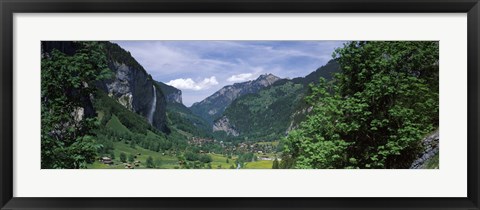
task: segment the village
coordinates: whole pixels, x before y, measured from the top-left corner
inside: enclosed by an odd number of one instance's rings
[[[192,137],[188,143],[193,146],[200,148],[200,153],[211,153],[215,154],[217,153],[227,155],[232,155],[244,153],[251,153],[255,154],[257,160],[274,160],[276,156],[271,154],[276,154],[277,151],[278,141],[267,142],[259,141],[250,141],[242,142],[235,144],[231,142],[217,141],[219,140],[208,138]],[[221,150],[217,149],[220,145]],[[277,157],[278,161],[280,159]]]
[[[208,156],[213,160],[209,163],[205,163],[206,168],[209,164],[213,168],[219,169],[236,168],[239,160],[245,163],[244,166],[255,167],[255,165],[262,164],[270,165],[276,159],[280,161],[277,151],[278,141],[268,142],[255,142],[251,141],[235,143],[218,140],[211,138],[191,137],[188,142],[189,150],[201,156]],[[183,153],[172,151],[155,152],[140,147],[132,148],[128,145],[123,145],[123,142],[118,142],[118,148],[122,148],[122,151],[116,151],[114,156],[102,156],[97,161],[97,168],[135,169],[150,168],[184,168],[188,163],[186,159],[178,155]],[[156,158],[157,165],[153,167],[148,166],[148,160],[147,156]],[[126,154],[127,158],[123,157],[122,153]],[[241,158],[244,156],[249,158]]]

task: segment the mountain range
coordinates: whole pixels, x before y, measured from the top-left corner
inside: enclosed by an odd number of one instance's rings
[[[283,136],[300,122],[308,112],[308,108],[303,99],[308,92],[308,84],[317,82],[320,77],[331,79],[333,74],[338,71],[339,65],[333,60],[304,77],[289,79],[281,78],[271,74],[264,74],[253,80],[234,84],[223,87],[207,98],[188,107],[184,106],[182,102],[182,91],[174,87],[158,81],[153,80],[152,76],[136,61],[130,53],[114,43],[108,42],[102,42],[107,59],[108,66],[113,77],[97,82],[96,87],[108,98],[96,97],[105,100],[112,100],[123,107],[122,113],[129,111],[140,117],[121,117],[118,108],[94,107],[84,107],[97,112],[107,112],[117,116],[122,124],[144,133],[148,130],[169,134],[172,129],[187,137],[195,136],[240,139],[249,138],[273,140]],[[42,42],[42,53],[47,54],[55,48],[67,54],[73,54],[76,50],[76,42]],[[137,122],[143,117],[143,123]]]

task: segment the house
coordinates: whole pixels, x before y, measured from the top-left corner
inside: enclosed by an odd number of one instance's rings
[[[273,158],[266,156],[262,156],[258,159],[263,160],[273,160]]]
[[[139,166],[140,166],[141,161],[140,160],[136,160],[135,162],[134,160],[134,165],[138,167]]]
[[[111,158],[107,157],[102,157],[100,161],[105,164],[113,164],[113,162]]]

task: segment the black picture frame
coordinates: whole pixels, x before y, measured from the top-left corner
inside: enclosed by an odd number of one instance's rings
[[[1,123],[0,132],[0,153],[1,157],[0,172],[0,203],[1,209],[158,209],[479,209],[479,168],[480,150],[478,141],[479,133],[479,71],[480,49],[479,42],[480,6],[478,0],[335,0],[181,0],[86,0],[82,1],[78,0],[69,1],[65,0],[0,0],[1,15],[0,44],[1,51],[0,114]],[[464,13],[468,13],[468,152],[468,196],[464,198],[309,198],[24,198],[13,197],[13,112],[15,108],[13,101],[13,17],[14,13],[156,13],[198,13],[205,12],[240,13],[257,12],[276,13],[283,12],[306,13],[345,13]]]

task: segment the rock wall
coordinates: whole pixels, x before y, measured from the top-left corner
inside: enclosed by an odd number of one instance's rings
[[[422,143],[425,149],[423,153],[414,161],[410,167],[410,169],[419,169],[424,168],[425,165],[427,161],[434,157],[435,155],[439,153],[439,129],[432,134],[426,137],[426,138],[422,140]]]
[[[112,72],[114,76],[112,78],[98,81],[95,85],[128,109],[146,118],[152,106],[153,98],[153,86],[155,82],[152,78],[143,68],[131,55],[116,44],[108,42],[103,42],[105,48],[105,52],[107,56],[107,63],[108,67]],[[164,95],[160,88],[157,88],[156,99],[156,108],[153,119],[152,125],[159,130],[165,132],[169,131],[166,124],[166,100]],[[54,48],[68,55],[73,55],[81,44],[79,42],[67,41],[45,41],[41,42],[42,52],[42,56],[47,56]],[[91,100],[86,100],[84,109],[85,114],[90,114],[95,113]]]
[[[164,95],[160,88],[156,88],[156,94],[153,94],[153,86],[155,82],[149,74],[145,71],[141,65],[136,62],[130,54],[115,44],[111,43],[105,43],[107,46],[108,67],[111,69],[115,76],[113,78],[102,81],[99,87],[104,89],[109,95],[117,100],[121,104],[128,109],[138,114],[147,118],[151,110],[154,95],[156,95],[156,109],[153,116],[152,126],[161,131],[168,132],[168,129],[166,123],[166,100]]]
[[[161,82],[157,82],[157,83],[161,89],[165,96],[167,103],[177,103],[182,104],[182,91],[174,87]]]
[[[219,119],[214,123],[213,127],[213,131],[223,131],[227,133],[228,135],[239,136],[239,132],[237,131],[236,131],[235,127],[230,124],[229,119],[225,116],[223,116],[223,117]]]

